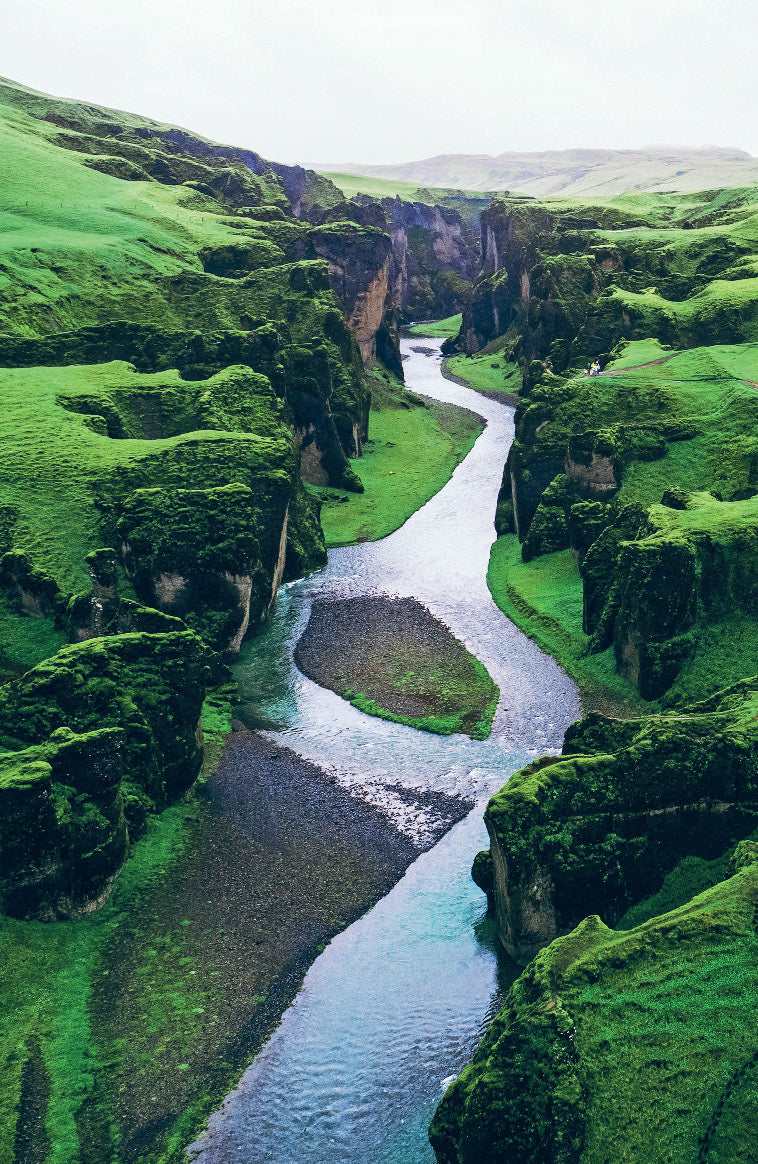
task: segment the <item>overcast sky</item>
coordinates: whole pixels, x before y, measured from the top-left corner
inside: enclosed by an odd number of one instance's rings
[[[253,148],[271,159],[289,162],[400,162],[445,153],[486,153],[578,147],[632,148],[650,144],[738,146],[758,156],[758,121],[754,91],[758,17],[750,0],[570,0],[270,0],[28,0],[0,0],[0,74],[44,91],[127,110],[182,125],[214,139]]]

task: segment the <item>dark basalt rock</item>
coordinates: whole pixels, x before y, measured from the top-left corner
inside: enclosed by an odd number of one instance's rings
[[[202,737],[198,723],[209,674],[209,652],[197,635],[186,631],[161,634],[133,633],[93,639],[67,647],[0,690],[0,744],[15,751],[45,744],[58,728],[69,728],[80,735],[111,726],[125,733],[121,751],[126,816],[133,836],[143,828],[146,813],[159,810],[189,788],[196,778],[202,759]]]

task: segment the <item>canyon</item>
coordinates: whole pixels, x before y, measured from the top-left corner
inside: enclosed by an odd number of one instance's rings
[[[390,1115],[393,1161],[450,1164],[749,1159],[755,1136],[755,1041],[749,1010],[755,980],[758,507],[758,201],[749,158],[715,150],[694,159],[650,154],[663,173],[624,186],[633,157],[555,157],[504,193],[446,185],[461,169],[343,175],[284,165],[149,118],[56,98],[0,80],[3,215],[0,242],[0,431],[0,922],[12,1022],[2,1026],[3,1161],[179,1161],[210,1116],[209,1133],[192,1151],[223,1161],[259,1134],[241,1075],[254,1055],[277,1112],[260,1159],[306,1151],[284,1108],[295,1092],[315,1136],[333,1091],[291,1083],[300,1020],[311,1023],[308,986],[274,1042],[266,1043],[311,964],[326,998],[350,977],[350,934],[375,933],[390,962],[411,915],[418,951],[448,924],[463,953],[439,1010],[419,999],[425,984],[410,978],[393,1037],[411,1062],[419,1022],[434,1053],[405,1135],[401,1100]],[[351,1160],[384,1150],[384,1099],[363,1129],[351,1121],[363,1095],[350,1093],[340,1127],[307,1144],[307,1158],[327,1162],[334,1133]],[[346,1035],[360,1085],[374,1096],[383,1019]],[[427,492],[401,477],[429,454]],[[716,167],[730,176],[712,187],[689,184]],[[474,888],[446,871],[471,862]],[[375,923],[366,912],[394,886]],[[682,182],[657,191],[675,164]],[[499,994],[493,943],[503,951]]]

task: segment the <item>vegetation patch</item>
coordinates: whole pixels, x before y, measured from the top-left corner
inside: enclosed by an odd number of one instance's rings
[[[575,931],[544,949],[516,983],[469,1066],[446,1093],[432,1125],[431,1137],[440,1164],[494,1164],[505,1159],[517,1164],[534,1161],[536,1145],[542,1145],[540,1161],[597,1164],[609,1160],[697,1160],[712,1164],[749,1159],[755,1143],[755,1028],[749,1013],[758,963],[753,916],[758,893],[758,866],[754,863],[678,908],[626,932],[611,931],[596,917],[587,918]]]
[[[409,325],[405,330],[411,335],[417,337],[440,338],[446,339],[458,335],[463,317],[460,313],[441,320],[424,322]]]
[[[506,397],[505,403],[515,403],[515,396],[520,391],[522,376],[518,364],[508,359],[502,350],[468,356],[451,356],[444,361],[444,372],[461,380],[472,389],[495,397]]]
[[[395,381],[384,380],[381,374],[375,374],[373,380],[369,439],[364,445],[362,458],[351,462],[364,484],[364,493],[358,494],[336,489],[318,490],[322,499],[321,520],[328,546],[336,546],[376,540],[392,533],[446,484],[456,467],[467,455],[483,427],[480,418],[467,410],[414,396]]]
[[[496,604],[524,633],[558,661],[579,686],[585,708],[625,715],[649,706],[632,684],[617,673],[612,647],[591,656],[587,651],[589,637],[583,631],[582,581],[574,554],[569,549],[542,556],[527,563],[523,562],[520,543],[514,535],[505,535],[494,541],[491,551],[487,577],[488,586]]]
[[[461,732],[480,740],[488,737],[500,693],[484,668],[436,617],[414,599],[373,597],[314,602],[309,622],[295,652],[295,662],[306,675],[350,701],[362,711],[424,730],[445,735]]]

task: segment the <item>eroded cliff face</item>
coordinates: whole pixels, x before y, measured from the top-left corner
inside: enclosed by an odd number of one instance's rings
[[[443,318],[460,312],[469,301],[473,282],[479,267],[479,215],[486,200],[472,203],[463,196],[452,197],[456,192],[450,191],[452,206],[434,203],[435,192],[429,191],[429,201],[411,202],[397,197],[378,200],[367,195],[360,195],[336,205],[326,198],[323,207],[314,204],[308,212],[309,220],[320,225],[341,222],[352,222],[358,227],[376,229],[388,236],[391,243],[388,291],[385,314],[377,332],[377,355],[393,372],[399,361],[395,351],[398,325],[416,320]]]
[[[758,823],[758,734],[752,717],[758,697],[757,680],[747,680],[706,702],[672,715],[655,715],[622,722],[593,714],[567,731],[562,758],[542,758],[517,774],[489,804],[485,817],[491,839],[492,885],[489,892],[495,908],[501,940],[511,954],[526,961],[558,934],[565,933],[590,914],[597,914],[611,927],[633,906],[659,891],[665,876],[685,858],[717,859],[734,839],[748,837]]]
[[[618,341],[653,336],[676,347],[745,341],[752,335],[756,317],[753,306],[724,303],[717,280],[736,281],[753,275],[747,262],[753,244],[731,229],[741,206],[739,191],[721,207],[714,208],[707,192],[694,207],[690,199],[661,197],[660,206],[622,198],[600,201],[538,200],[515,196],[498,197],[481,214],[481,269],[469,306],[465,310],[456,349],[472,353],[513,328],[512,353],[526,373],[532,361],[548,360],[555,371],[563,371],[573,360],[599,357],[603,364]],[[694,299],[686,309],[680,305]]]
[[[609,1160],[700,1159],[708,1164],[750,1156],[756,1133],[754,1095],[756,1044],[754,1026],[745,1020],[756,977],[754,914],[758,885],[755,844],[746,841],[737,846],[728,868],[692,900],[625,932],[613,931],[594,915],[541,951],[516,982],[469,1065],[447,1091],[432,1122],[430,1137],[439,1164],[570,1164],[602,1157]]]
[[[4,833],[3,909],[46,918],[76,916],[103,901],[126,853],[126,830],[137,836],[148,812],[158,811],[193,783],[201,759],[200,708],[210,677],[224,675],[219,656],[238,651],[245,635],[259,628],[283,579],[301,576],[326,561],[318,504],[304,487],[300,461],[315,481],[361,490],[351,464],[367,435],[370,394],[362,365],[393,349],[389,238],[383,230],[342,221],[318,225],[325,206],[338,207],[344,199],[327,180],[138,116],[54,99],[5,81],[0,84],[0,136],[13,144],[6,161],[17,174],[34,158],[45,167],[47,182],[31,192],[23,213],[39,247],[12,244],[0,257],[0,305],[6,328],[0,339],[3,464],[0,470],[0,662],[5,683],[0,714],[8,821],[36,833],[30,848]],[[94,791],[63,772],[58,730],[87,738],[80,755],[82,780],[96,751],[104,782]],[[105,727],[117,733],[101,745],[88,737]]]
[[[465,221],[459,212],[436,205],[431,206],[418,202],[410,203],[397,198],[383,200],[382,205],[386,215],[392,243],[392,264],[391,277],[392,295],[405,323],[415,319],[444,318],[462,311],[468,300],[478,265],[477,237],[474,228]]]
[[[316,256],[328,261],[330,284],[345,306],[349,326],[357,341],[365,367],[373,367],[377,354],[377,334],[385,323],[388,308],[390,243],[386,235],[376,228],[359,226],[353,223],[340,223],[314,228],[310,235],[310,243]]]
[[[515,775],[491,801],[485,815],[492,846],[475,860],[474,879],[487,891],[505,949],[530,965],[515,983],[474,1058],[442,1099],[429,1134],[440,1164],[586,1160],[597,1143],[607,1158],[650,1159],[664,1147],[673,1158],[686,1158],[700,1146],[703,1160],[734,1159],[733,1145],[755,1141],[755,1107],[739,1108],[751,1090],[757,1043],[753,1027],[735,1042],[735,1018],[723,988],[739,979],[735,998],[755,975],[754,910],[758,892],[758,845],[751,837],[758,823],[758,679],[749,679],[675,715],[652,715],[624,722],[593,714],[568,729],[561,757],[543,757]],[[708,1030],[708,1072],[715,1085],[707,1097],[702,1095],[704,1023]]]

